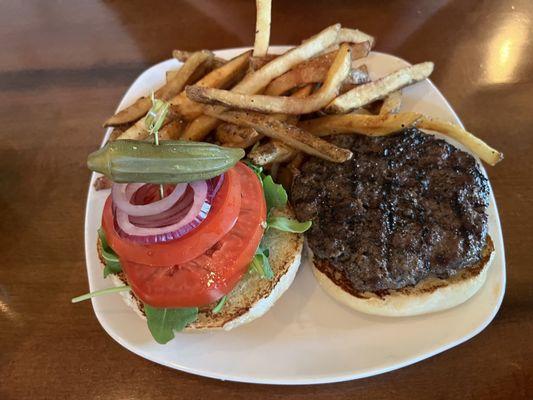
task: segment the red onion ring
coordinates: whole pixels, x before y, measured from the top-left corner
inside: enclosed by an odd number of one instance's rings
[[[200,224],[206,217],[211,206],[211,202],[207,201],[208,193],[208,184],[204,181],[197,181],[189,184],[194,192],[193,203],[183,214],[175,217],[181,217],[172,224],[166,226],[150,227],[140,227],[130,222],[128,214],[116,206],[115,215],[117,225],[122,234],[126,237],[137,242],[146,243],[156,243],[165,242],[179,238],[189,232]]]
[[[224,181],[224,174],[210,180],[193,182],[189,184],[181,184],[184,188],[175,189],[178,187],[166,186],[165,189],[168,195],[162,199],[151,203],[149,202],[159,198],[158,186],[153,184],[134,183],[118,186],[113,194],[113,208],[115,227],[120,236],[142,244],[163,243],[180,238],[197,227],[207,216],[214,198]],[[155,205],[163,211],[158,213],[142,215],[136,215],[140,209],[135,207],[149,207]],[[181,193],[180,197],[167,208],[167,204],[160,202],[177,197]],[[127,212],[124,208],[137,210],[134,215]],[[115,204],[115,198],[121,202]],[[142,209],[142,214],[147,213]]]
[[[183,214],[184,211],[188,211],[193,203],[194,193],[190,186],[180,200],[167,210],[157,215],[141,217],[131,216],[130,215],[129,220],[132,224],[143,227],[162,227],[174,223],[179,215]]]
[[[176,185],[173,191],[169,195],[158,201],[144,205],[133,205],[130,201],[134,193],[146,184],[135,183],[125,184],[118,184],[114,183],[112,187],[112,192],[113,204],[121,211],[131,216],[142,216],[157,215],[171,208],[183,195],[188,185],[183,183]]]

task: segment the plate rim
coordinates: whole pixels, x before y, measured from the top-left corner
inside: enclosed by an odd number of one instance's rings
[[[395,363],[388,367],[374,367],[355,374],[351,373],[315,376],[307,374],[305,378],[283,380],[267,378],[252,378],[248,376],[238,377],[221,373],[217,373],[161,360],[157,359],[138,347],[131,345],[118,334],[107,324],[97,306],[95,297],[91,299],[92,308],[98,321],[106,333],[123,347],[135,354],[153,362],[174,369],[200,376],[226,381],[259,384],[288,385],[301,385],[335,383],[375,376],[408,366],[419,362],[446,351],[471,339],[483,331],[493,320],[501,307],[506,290],[506,283],[507,279],[505,251],[500,218],[496,201],[490,180],[489,179],[490,194],[495,212],[495,220],[497,227],[499,250],[501,257],[500,293],[495,306],[485,320],[469,333],[456,340],[440,346],[428,352],[410,357],[401,362]],[[90,289],[94,284],[91,279],[90,262],[90,253],[95,249],[90,249],[88,241],[91,234],[88,230],[89,226],[90,198],[94,191],[93,184],[96,178],[96,173],[92,172],[90,177],[86,200],[84,227],[84,238],[86,269]],[[128,87],[121,98],[116,108],[115,112],[120,110],[129,90],[139,81],[144,74],[153,69],[158,69],[161,65],[175,60],[171,58],[152,65],[142,71]],[[464,128],[463,124],[456,112],[442,93],[431,80],[427,79],[431,87],[445,104],[457,122]],[[244,51],[252,48],[248,46],[213,50],[214,54]],[[276,45],[270,46],[270,50],[277,52],[285,51],[293,45]],[[402,62],[410,64],[406,59],[387,53],[373,50],[372,53],[396,58]],[[113,128],[106,128],[100,147],[104,145]],[[488,177],[483,164],[481,163],[484,173]]]

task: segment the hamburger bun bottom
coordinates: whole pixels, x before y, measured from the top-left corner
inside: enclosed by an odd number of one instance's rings
[[[448,279],[428,278],[413,286],[395,290],[389,290],[384,293],[364,292],[358,292],[348,291],[340,278],[335,279],[334,270],[328,263],[318,261],[313,259],[313,272],[321,287],[333,298],[339,302],[355,310],[368,314],[392,317],[400,317],[420,315],[449,309],[463,303],[473,296],[485,283],[488,271],[494,257],[494,246],[490,236],[487,236],[487,244],[483,251],[481,260],[473,266],[462,270]],[[312,256],[312,251],[308,253]]]
[[[216,303],[200,308],[197,320],[186,327],[184,331],[213,330],[230,330],[260,317],[266,313],[289,287],[292,283],[300,265],[304,239],[302,234],[298,234],[270,229],[265,233],[262,243],[269,249],[269,261],[274,277],[270,280],[260,277],[257,273],[249,272],[245,274],[234,289],[229,293],[221,310],[217,313],[211,312]],[[133,292],[120,292],[126,304],[132,308],[141,318],[145,319],[143,303],[137,298]],[[124,272],[116,275],[109,276],[115,286],[122,286],[128,283]],[[288,207],[282,211],[276,210],[273,215],[294,217],[292,210]],[[98,254],[101,250],[100,244],[98,240]]]

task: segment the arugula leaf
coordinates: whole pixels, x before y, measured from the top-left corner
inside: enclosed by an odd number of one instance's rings
[[[198,316],[198,308],[154,308],[144,303],[144,310],[146,315],[148,327],[154,339],[160,344],[165,344],[175,337],[174,331],[181,331],[190,323],[195,321]]]
[[[286,206],[288,199],[287,193],[281,184],[276,184],[270,175],[263,178],[263,186],[264,194],[267,206],[267,211],[268,213],[274,208],[282,209]]]
[[[111,274],[117,274],[123,271],[120,263],[119,262],[115,263],[111,262],[106,262],[103,272],[103,277],[106,278]]]
[[[250,265],[250,270],[255,272],[259,274],[263,278],[269,279],[269,280],[273,279],[274,275],[268,259],[269,251],[268,249],[263,249],[260,245],[254,256]]]
[[[108,249],[109,247],[105,234],[105,233],[102,227],[100,227],[97,231],[101,244],[104,249]]]
[[[106,238],[105,233],[102,228],[98,229],[98,234],[101,244],[102,248],[101,255],[105,262],[105,266],[103,272],[103,277],[105,278],[111,274],[117,274],[123,271],[118,257],[118,256],[109,245]]]
[[[71,303],[76,303],[82,301],[87,300],[91,298],[118,292],[129,291],[131,290],[130,286],[126,285],[124,286],[114,287],[100,290],[88,293],[71,299]]]
[[[274,217],[269,217],[267,220],[267,224],[268,228],[272,228],[280,231],[298,233],[302,233],[308,230],[312,226],[312,221],[300,222],[296,220],[281,216],[276,216]]]
[[[214,308],[213,307],[212,313],[215,314],[219,313],[222,309],[227,299],[227,297],[226,295],[222,297]]]
[[[258,166],[247,160],[242,161],[256,174],[261,182],[263,181],[263,176],[262,171],[263,173],[263,168],[262,166]]]

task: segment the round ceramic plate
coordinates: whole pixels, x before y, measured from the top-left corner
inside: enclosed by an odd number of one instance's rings
[[[494,241],[496,254],[485,285],[472,299],[453,309],[429,315],[405,318],[374,317],[353,311],[337,303],[325,294],[315,281],[308,262],[304,261],[292,286],[265,316],[249,324],[229,332],[177,333],[175,339],[165,345],[159,345],[152,339],[145,322],[124,304],[120,295],[111,295],[92,299],[96,316],[107,333],[121,345],[140,356],[166,366],[191,373],[224,380],[274,384],[314,384],[350,380],[387,372],[419,361],[458,345],[482,331],[493,319],[500,306],[505,290],[505,258],[500,223],[493,194],[488,209],[490,234]],[[95,191],[92,184],[96,178],[93,173],[87,201],[85,228],[86,259],[90,290],[94,291],[112,286],[112,282],[103,279],[101,266],[96,253],[96,240],[104,202],[110,191]],[[413,110],[456,123],[461,122],[444,97],[430,81],[426,80],[403,90],[403,111]],[[180,64],[177,60],[167,60],[144,71],[127,91],[118,108],[123,108],[162,84],[167,70],[179,68]],[[407,65],[406,61],[390,55],[374,52],[365,60],[373,79]],[[230,49],[216,52],[220,57],[231,58],[245,49]],[[282,52],[288,47],[274,47],[272,52]]]

